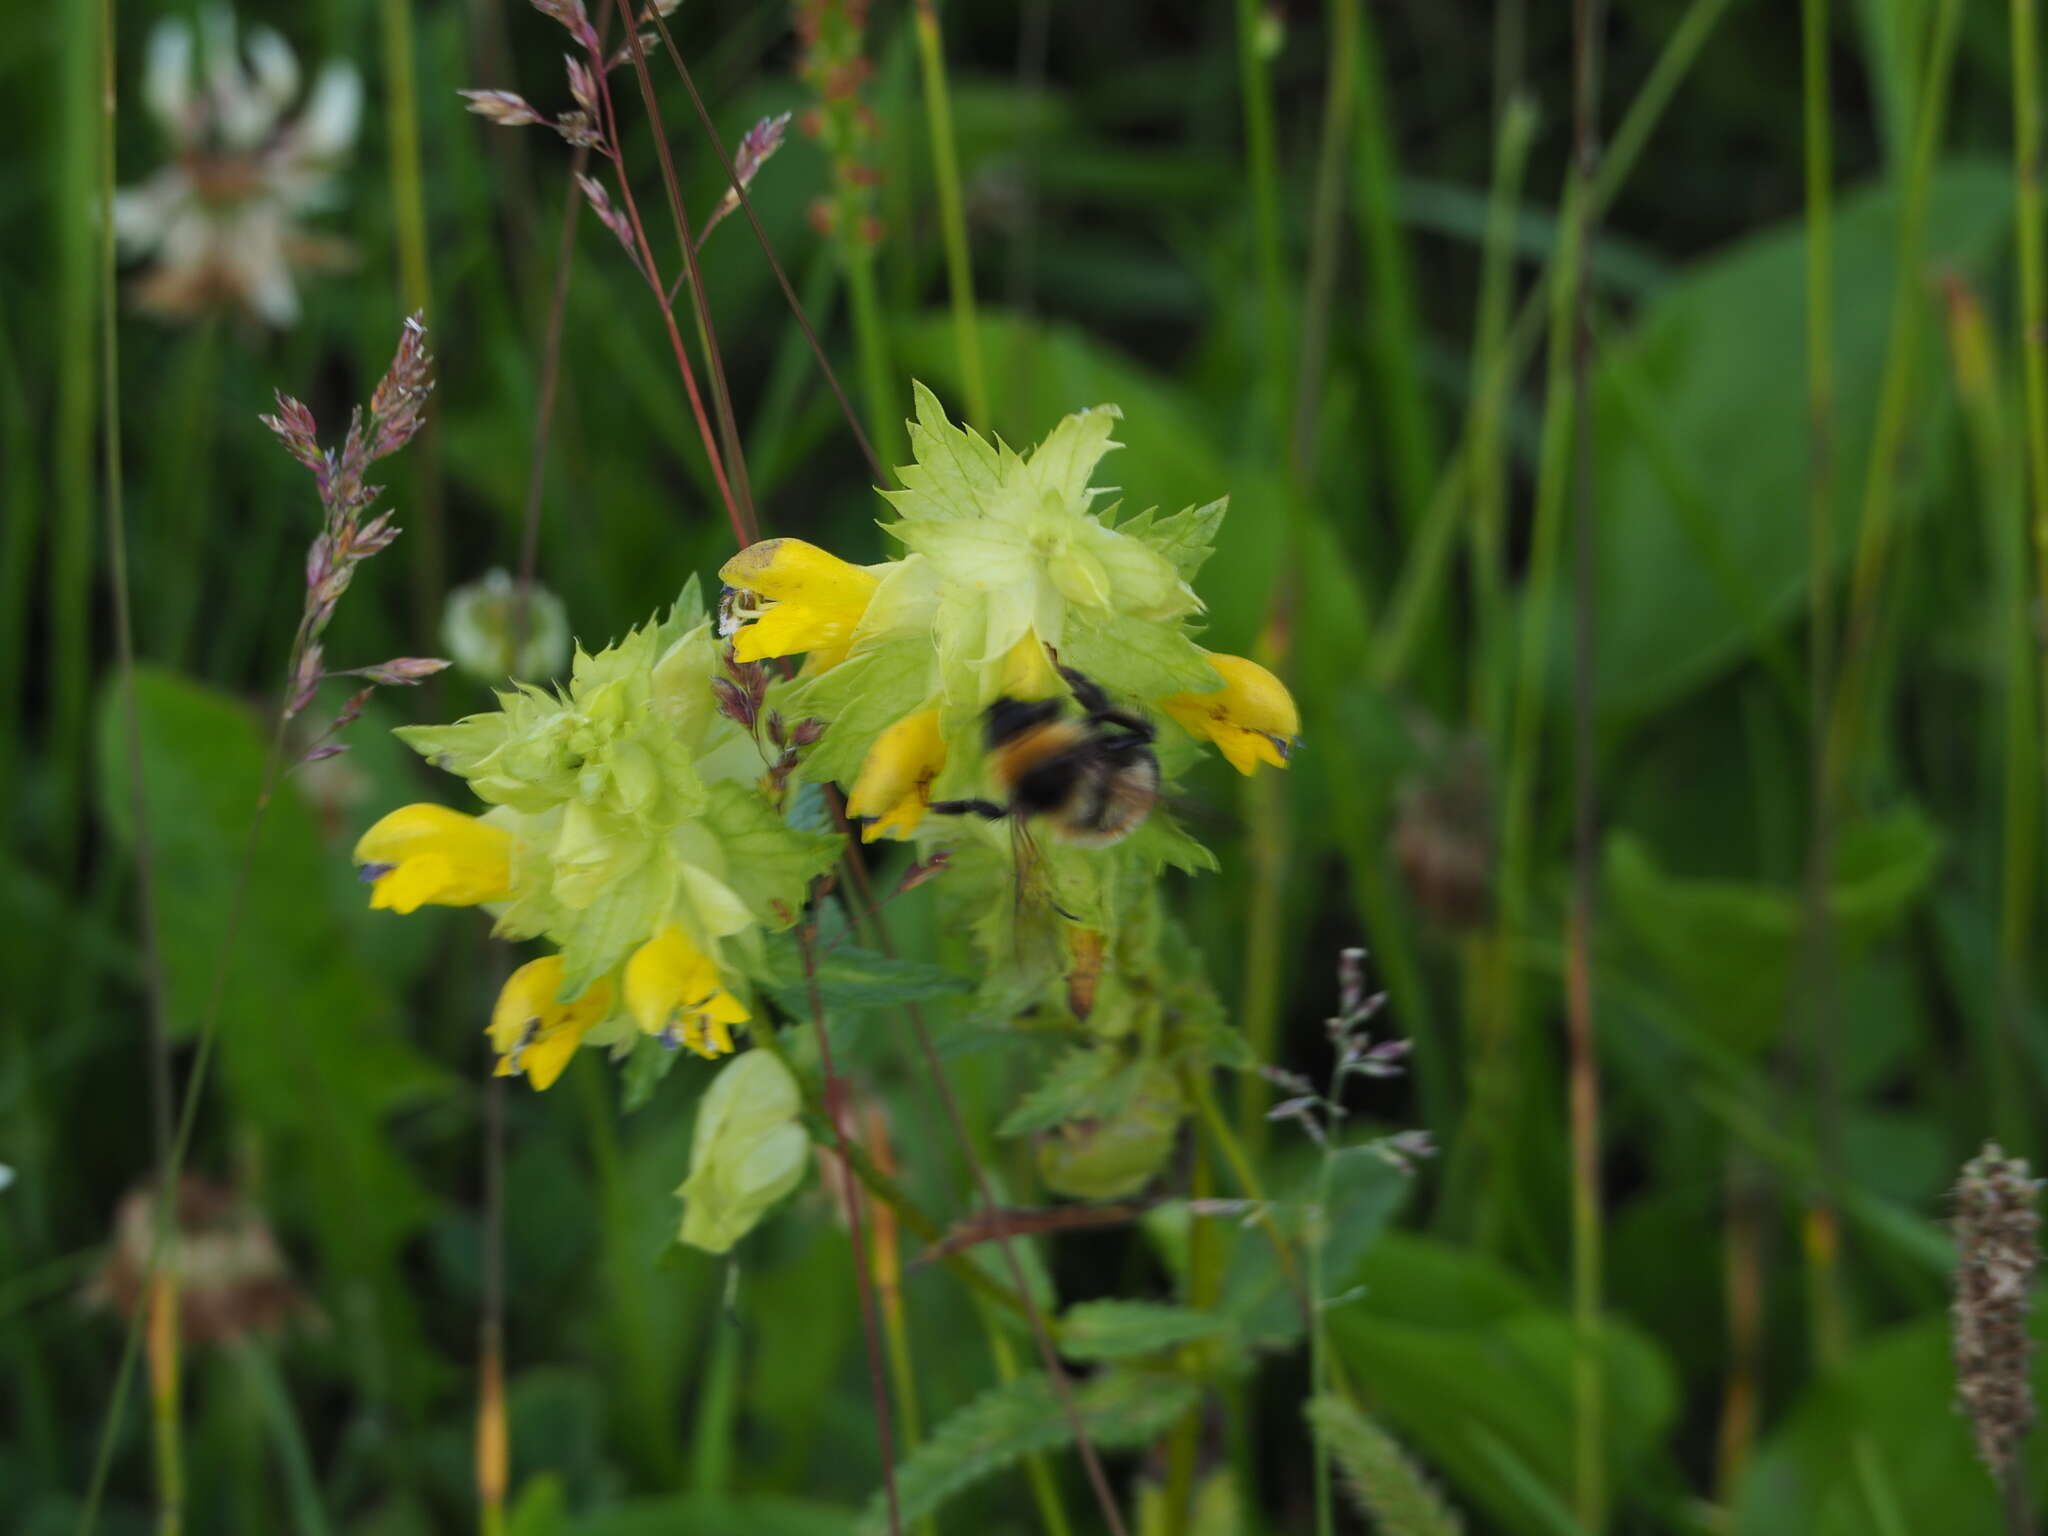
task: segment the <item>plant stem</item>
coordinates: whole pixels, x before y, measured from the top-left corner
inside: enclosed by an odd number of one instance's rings
[[[1250,182],[1254,219],[1254,256],[1259,300],[1260,334],[1259,409],[1253,413],[1253,425],[1261,431],[1277,427],[1286,391],[1285,373],[1289,330],[1286,318],[1286,287],[1275,120],[1268,63],[1262,56],[1260,34],[1264,20],[1260,0],[1235,0],[1236,35],[1245,144],[1245,169]]]
[[[1442,589],[1472,471],[1473,423],[1468,419],[1403,562],[1371,662],[1373,679],[1382,689],[1392,689],[1405,680]],[[1588,221],[1596,224],[1623,183],[1689,69],[1732,0],[1691,0],[1611,139],[1588,189]],[[1561,230],[1560,239],[1512,323],[1498,361],[1499,387],[1505,390],[1528,361],[1543,332],[1547,293],[1569,242]]]
[[[1913,150],[1901,195],[1889,338],[1864,486],[1841,673],[1830,720],[1826,771],[1829,797],[1841,793],[1861,728],[1874,657],[1879,601],[1890,548],[1901,458],[1913,420],[1920,321],[1927,302],[1923,266],[1928,195],[1943,130],[1961,16],[1961,0],[1941,0],[1933,24],[1923,91],[1916,115]]]
[[[979,336],[968,240],[940,26],[933,0],[917,0],[915,23],[929,137],[939,203],[956,340],[969,423],[985,432],[994,428]]]
[[[1567,274],[1573,310],[1573,418],[1577,436],[1574,550],[1574,839],[1567,998],[1570,1065],[1572,1288],[1577,1348],[1574,1361],[1577,1516],[1596,1536],[1606,1525],[1604,1391],[1600,1354],[1604,1233],[1599,1173],[1599,1086],[1596,1035],[1594,938],[1598,863],[1596,710],[1598,509],[1596,501],[1594,423],[1590,387],[1592,339],[1587,261],[1590,233],[1586,188],[1598,162],[1597,95],[1601,9],[1598,0],[1575,0],[1573,192],[1567,198],[1581,225],[1572,234],[1577,266]]]
[[[120,684],[145,981],[148,998],[147,1046],[150,1069],[153,1144],[157,1186],[153,1242],[168,1258],[145,1289],[159,1536],[178,1536],[183,1527],[184,1485],[182,1454],[179,1281],[176,1261],[178,1177],[172,1166],[173,1088],[153,850],[144,778],[144,757],[135,684],[136,663],[123,496],[114,197],[117,183],[115,113],[118,98],[113,0],[102,0],[99,17],[102,118],[100,136],[100,347],[105,536],[112,598],[111,615]]]
[[[2034,0],[2010,0],[2014,151],[2016,168],[2017,240],[2021,305],[2021,344],[2029,519],[2031,523],[2038,601],[2048,602],[2048,267],[2048,242],[2044,242],[2042,175],[2043,144],[2038,85],[2039,41]],[[2020,651],[2036,669],[2042,697],[2034,717],[2036,729],[2048,728],[2048,667],[2040,663],[2031,622],[2022,617]],[[2005,1034],[2009,1044],[2020,1026],[2016,1007],[2007,1016]],[[2039,845],[2031,840],[2027,850],[2030,862]],[[2036,745],[2029,739],[2024,748],[2032,756]]]
[[[1441,450],[1419,363],[1419,327],[1413,280],[1399,216],[1394,140],[1374,23],[1369,10],[1359,16],[1346,41],[1333,40],[1334,68],[1353,76],[1359,107],[1353,164],[1357,212],[1363,241],[1368,295],[1367,353],[1374,383],[1373,397],[1385,418],[1384,445],[1399,528],[1410,531],[1422,521],[1430,499],[1434,468]]]
[[[407,313],[432,315],[414,40],[412,0],[382,0],[380,12],[385,74],[384,90],[394,222],[396,226],[401,284]],[[444,597],[446,555],[438,461],[438,431],[430,422],[425,441],[416,449],[420,507],[411,535],[418,549],[412,567],[416,623],[430,624]]]

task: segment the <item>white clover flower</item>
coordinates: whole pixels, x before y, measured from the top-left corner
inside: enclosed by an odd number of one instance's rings
[[[332,267],[347,258],[345,243],[304,230],[301,217],[335,206],[337,190],[333,172],[355,144],[363,89],[353,65],[334,61],[322,67],[294,117],[286,113],[300,97],[301,71],[291,48],[275,31],[257,26],[239,44],[232,12],[216,7],[205,12],[198,30],[178,21],[161,22],[151,35],[142,90],[144,102],[166,133],[174,158],[145,181],[116,193],[113,211],[116,237],[125,256],[150,262],[133,290],[142,309],[180,319],[229,302],[271,326],[288,327],[300,314],[295,271]]]

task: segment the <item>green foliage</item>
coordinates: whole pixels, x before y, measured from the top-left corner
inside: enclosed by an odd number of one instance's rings
[[[277,789],[262,837],[249,852],[247,895],[234,901],[267,753],[252,716],[238,701],[170,674],[146,669],[135,678],[134,704],[165,967],[167,1023],[176,1036],[189,1037],[208,1016],[231,918],[240,925],[232,968],[220,982],[219,1047],[227,1100],[271,1146],[281,1208],[297,1211],[324,1264],[374,1295],[385,1328],[404,1330],[409,1317],[399,1265],[402,1249],[434,1213],[434,1201],[389,1136],[391,1117],[446,1100],[450,1075],[418,1052],[398,1028],[399,1010],[389,983],[364,956],[354,913],[360,890],[347,880],[345,859],[288,780]],[[107,687],[99,708],[100,812],[124,843],[133,832],[126,708],[119,686]],[[407,1391],[420,1389],[416,1357],[401,1354]],[[136,1017],[130,1040],[140,1041],[144,1022]]]
[[[1072,1305],[1060,1318],[1056,1335],[1062,1354],[1073,1360],[1096,1361],[1128,1359],[1159,1353],[1189,1343],[1207,1340],[1227,1331],[1229,1324],[1225,1318],[1176,1306],[1133,1300],[1106,1299]]]
[[[1325,1437],[1332,1454],[1340,1464],[1357,1507],[1386,1536],[1457,1536],[1463,1525],[1391,1437],[1350,1402],[1334,1395],[1311,1399],[1304,1410],[1313,1428]]]
[[[1033,1372],[988,1390],[937,1427],[924,1445],[907,1457],[897,1470],[898,1505],[904,1520],[921,1519],[976,1482],[1030,1454],[1069,1445],[1073,1428],[1049,1379]],[[1181,1378],[1133,1369],[1111,1370],[1075,1387],[1075,1411],[1096,1446],[1111,1449],[1142,1445],[1180,1417],[1196,1400],[1196,1388]],[[886,1502],[878,1491],[856,1530],[863,1536],[879,1536],[888,1529]]]

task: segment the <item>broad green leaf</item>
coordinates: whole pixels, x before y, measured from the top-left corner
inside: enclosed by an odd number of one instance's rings
[[[1074,1304],[1058,1320],[1055,1337],[1062,1354],[1073,1360],[1091,1361],[1127,1359],[1160,1353],[1184,1344],[1212,1338],[1229,1331],[1230,1321],[1224,1316],[1163,1303],[1113,1298]]]
[[[1072,1427],[1048,1378],[1035,1372],[989,1389],[944,1422],[898,1467],[896,1480],[899,1509],[904,1522],[922,1519],[959,1491],[1005,1468],[1026,1454],[1062,1447],[1072,1440]],[[1117,1368],[1076,1387],[1075,1407],[1092,1441],[1103,1450],[1145,1445],[1187,1411],[1197,1399],[1196,1387],[1179,1377]],[[858,1536],[882,1536],[889,1530],[887,1504],[878,1492],[856,1529]]]
[[[1997,1536],[2006,1530],[1994,1482],[1976,1456],[1968,1423],[1954,1405],[1948,1317],[1937,1313],[1869,1338],[1830,1377],[1809,1384],[1758,1450],[1735,1507],[1737,1536],[1859,1536],[1876,1529],[1872,1499],[1892,1504],[1904,1530],[1956,1536]],[[2048,1446],[2035,1434],[2027,1444],[2028,1483],[2037,1490],[2048,1473]],[[2037,1348],[2031,1373],[2036,1398],[2048,1387],[2048,1359]],[[2037,1345],[2048,1333],[2048,1322],[2036,1308],[2031,1330]]]
[[[1064,1053],[1036,1086],[1025,1093],[998,1127],[998,1134],[1006,1137],[1027,1135],[1079,1117],[1114,1112],[1114,1105],[1128,1098],[1135,1085],[1135,1063],[1130,1063],[1121,1050],[1106,1048],[1080,1048]]]
[[[1787,991],[1799,961],[1805,922],[1801,893],[1784,887],[1732,880],[1688,880],[1660,870],[1646,848],[1623,832],[1608,839],[1604,872],[1618,924],[1635,955],[1640,955],[1700,1027],[1742,1049],[1759,1049],[1778,1037],[1787,1008]],[[1916,809],[1908,807],[1842,829],[1830,893],[1838,941],[1852,948],[1868,944],[1897,924],[1925,889],[1937,865],[1941,842],[1934,828]]]
[[[1406,1234],[1382,1237],[1354,1273],[1363,1296],[1329,1314],[1332,1339],[1353,1379],[1368,1393],[1366,1407],[1443,1472],[1460,1504],[1485,1511],[1498,1529],[1520,1536],[1551,1532],[1545,1517],[1481,1447],[1482,1433],[1498,1440],[1548,1488],[1569,1501],[1574,1473],[1574,1372],[1582,1345],[1570,1316],[1543,1301],[1486,1257]],[[1669,1365],[1651,1342],[1612,1314],[1603,1323],[1597,1346],[1605,1393],[1608,1475],[1618,1508],[1643,1491],[1676,1410],[1676,1388]]]
[[[1808,533],[1803,509],[1809,456],[1804,350],[1803,233],[1795,220],[1697,263],[1649,304],[1632,331],[1604,346],[1595,388],[1599,520],[1599,697],[1605,712],[1628,717],[1647,713],[1736,661],[1801,608],[1806,593]],[[1844,549],[1852,537],[1891,320],[1898,218],[1893,193],[1881,188],[1843,199],[1835,224],[1831,293],[1835,311],[1836,461],[1841,467],[1838,531]],[[1957,161],[1938,169],[1927,209],[1925,270],[1980,275],[2005,254],[2009,241],[2011,172],[2001,165]],[[1951,398],[1932,315],[1923,329],[1908,462],[1897,491],[1902,524],[1924,510]],[[1552,640],[1553,680],[1560,691],[1569,686],[1568,647]]]
[[[361,920],[338,903],[363,901],[361,888],[348,879],[348,845],[326,838],[289,777],[278,786],[255,848],[218,1017],[219,1066],[227,1100],[266,1139],[274,1208],[306,1223],[330,1274],[373,1287],[394,1349],[408,1337],[411,1308],[397,1268],[400,1251],[433,1210],[433,1202],[388,1138],[387,1117],[443,1098],[450,1084],[402,1037],[398,1004],[373,962],[352,940]],[[267,751],[253,718],[238,701],[166,672],[144,668],[135,675],[135,700],[171,1032],[189,1038],[206,1015]],[[100,812],[118,840],[133,845],[126,713],[118,688],[108,688],[99,708]],[[491,986],[480,961],[475,991],[479,1033]]]
[[[968,993],[975,983],[951,970],[924,962],[893,958],[844,939],[829,946],[814,941],[812,967],[818,1006],[831,1013],[878,1010]],[[811,985],[806,982],[802,949],[793,937],[783,936],[771,942],[766,951],[766,964],[770,967],[769,986],[779,1002],[798,1017],[808,1016],[812,1008]]]

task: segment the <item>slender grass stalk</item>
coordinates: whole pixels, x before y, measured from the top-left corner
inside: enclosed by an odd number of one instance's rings
[[[2028,496],[2038,601],[2048,602],[2048,264],[2042,185],[2043,144],[2038,85],[2039,41],[2034,0],[2010,0],[2014,152],[2016,169],[2017,241],[2021,305],[2021,344]],[[2024,647],[2036,670],[2042,694],[2036,723],[2048,727],[2048,670],[2035,652],[2032,623],[2025,626]],[[2007,1143],[2019,1150],[2030,1150],[2031,1137]],[[2037,841],[2029,840],[2028,857],[2038,852]]]
[[[1928,299],[1923,268],[1928,197],[1934,164],[1940,150],[1962,12],[1962,0],[1940,0],[1932,25],[1923,88],[1917,109],[1912,153],[1901,192],[1889,337],[1862,498],[1845,641],[1829,727],[1827,776],[1829,795],[1840,794],[1861,731],[1873,667],[1881,591],[1891,546],[1901,458],[1914,421],[1920,327]]]
[[[1471,372],[1470,442],[1471,542],[1475,640],[1468,662],[1470,723],[1497,761],[1507,724],[1505,648],[1513,609],[1506,585],[1506,458],[1504,424],[1509,375],[1502,366],[1514,274],[1513,226],[1536,124],[1535,104],[1526,95],[1507,93],[1497,126]],[[1454,1137],[1444,1183],[1441,1218],[1448,1225],[1471,1211],[1473,1179],[1485,1171],[1505,1133],[1504,1108],[1513,1103],[1515,1089],[1504,1018],[1494,996],[1508,959],[1499,932],[1469,938],[1461,948],[1462,991],[1465,1001],[1470,1114],[1465,1123],[1473,1134]]]
[[[119,369],[118,297],[113,209],[117,181],[115,111],[118,98],[113,0],[101,0],[98,31],[102,117],[99,136],[99,337],[104,533],[112,598],[111,619],[120,682],[145,984],[148,1001],[147,1035],[157,1193],[152,1245],[168,1256],[175,1254],[179,1178],[172,1165],[173,1093],[168,1016],[155,885],[155,866],[144,779],[144,757],[135,685],[136,662],[123,495]],[[145,1293],[159,1536],[179,1536],[184,1522],[179,1280],[173,1258],[155,1271]]]
[[[1576,1511],[1583,1526],[1598,1534],[1606,1525],[1604,1384],[1600,1358],[1604,1229],[1599,1173],[1600,1102],[1596,1004],[1595,939],[1599,837],[1597,818],[1598,737],[1596,728],[1598,527],[1594,425],[1590,387],[1593,343],[1587,259],[1591,235],[1586,188],[1597,167],[1599,38],[1602,14],[1599,0],[1574,0],[1574,157],[1569,205],[1581,223],[1572,236],[1576,264],[1566,277],[1573,314],[1572,413],[1575,430],[1573,737],[1574,790],[1573,882],[1569,919],[1568,1015],[1573,1315],[1578,1344],[1574,1359]]]
[[[718,439],[707,416],[697,379],[659,278],[660,269],[647,236],[626,169],[620,138],[621,124],[609,86],[609,76],[600,45],[590,63],[599,87],[606,127],[606,154],[612,165],[644,277],[661,314],[690,408],[730,525],[739,544],[744,546],[754,541],[730,483]],[[634,24],[628,16],[628,32]]]
[[[408,313],[432,315],[428,240],[419,120],[412,0],[382,0],[379,14],[383,48],[385,116],[393,213],[398,243],[399,275]],[[439,469],[438,430],[430,424],[415,461],[419,503],[410,538],[417,550],[411,567],[417,622],[426,623],[439,609],[446,590],[446,541]]]
[[[708,1317],[709,1358],[695,1408],[690,1483],[693,1493],[714,1496],[731,1492],[735,1425],[738,1409],[741,1337],[738,1318],[722,1308]]]
[[[1469,418],[1411,543],[1391,598],[1371,665],[1377,686],[1391,690],[1405,679],[1441,594],[1462,513],[1468,512],[1467,487],[1472,468],[1473,424]],[[1630,172],[1690,68],[1733,0],[1691,0],[1612,136],[1588,190],[1588,220],[1597,224]],[[1542,336],[1549,286],[1568,243],[1560,230],[1560,241],[1515,317],[1496,363],[1503,390],[1520,373]]]
[[[941,31],[934,0],[917,0],[915,24],[927,125],[940,212],[957,351],[970,424],[984,431],[992,430],[991,406],[979,334],[971,262]]]
[[[1246,824],[1246,860],[1249,866],[1239,1021],[1249,1053],[1260,1062],[1271,1062],[1278,1053],[1281,1001],[1285,983],[1286,909],[1293,838],[1284,786],[1278,774],[1257,774],[1240,786],[1239,802]],[[1263,1116],[1268,1097],[1263,1080],[1247,1073],[1239,1082],[1238,1110],[1243,1133],[1255,1156],[1262,1156],[1272,1128]],[[1265,624],[1254,653],[1259,662],[1278,675],[1285,676],[1287,639],[1284,623],[1277,613]],[[1275,601],[1276,610],[1284,603],[1293,584],[1291,569]]]
[[[1504,422],[1510,372],[1502,366],[1514,276],[1514,226],[1538,114],[1532,98],[1518,93],[1508,96],[1497,124],[1481,268],[1470,386],[1472,420],[1470,458],[1471,546],[1477,638],[1471,673],[1471,713],[1474,726],[1492,736],[1503,722],[1505,703],[1497,690],[1485,685],[1497,675],[1488,662],[1499,650],[1510,610],[1505,586],[1506,464]]]
[[[101,88],[96,55],[103,7],[75,4],[64,8],[60,39],[59,152],[52,162],[51,222],[55,235],[56,381],[51,450],[54,467],[48,552],[49,759],[50,809],[45,818],[53,868],[68,875],[77,856],[83,816],[90,675],[89,606],[93,567],[93,427],[96,291],[101,278],[95,254],[96,210],[81,190],[100,181]]]
[[[1289,331],[1287,320],[1287,283],[1280,201],[1281,181],[1269,66],[1260,42],[1265,20],[1260,0],[1235,0],[1236,36],[1245,145],[1245,172],[1249,179],[1253,210],[1254,263],[1259,301],[1260,406],[1253,418],[1260,431],[1277,427],[1284,407]]]
[[[1419,359],[1420,328],[1412,275],[1399,216],[1394,137],[1375,27],[1370,10],[1359,14],[1347,40],[1333,40],[1335,68],[1352,76],[1359,105],[1352,167],[1369,294],[1367,353],[1374,382],[1374,399],[1387,427],[1382,439],[1399,527],[1412,530],[1426,513],[1440,448]]]
[[[883,319],[876,281],[874,248],[855,234],[843,241],[843,267],[858,370],[868,419],[867,439],[883,451],[892,451],[900,431],[893,425],[901,408],[896,405],[890,381],[893,376],[887,329]],[[883,484],[894,478],[884,475]]]
[[[0,804],[14,804],[15,767],[22,741],[23,684],[29,637],[30,613],[26,595],[32,581],[45,499],[36,470],[36,438],[4,299],[0,301],[0,463],[9,514],[0,533]]]
[[[1983,762],[1997,765],[1999,817],[1990,824],[1988,862],[2000,872],[1999,959],[1995,1006],[1976,1021],[1974,1036],[1984,1104],[1992,1106],[1992,1123],[2002,1145],[2021,1148],[2027,1135],[2022,1098],[2025,1063],[2021,1051],[2037,877],[2041,780],[2034,714],[2034,644],[2029,613],[2026,516],[2017,446],[2008,428],[2000,383],[2003,372],[1983,306],[1958,278],[1948,280],[1947,330],[1957,389],[1971,448],[1977,496],[1983,515],[1983,556],[1996,598],[1996,627],[2001,640],[1997,687],[2003,708],[1988,715],[1983,740]]]
[[[1329,324],[1337,271],[1338,242],[1342,231],[1344,154],[1354,118],[1357,70],[1347,66],[1355,53],[1360,20],[1358,0],[1333,0],[1329,15],[1329,57],[1315,177],[1303,320],[1297,348],[1295,407],[1289,450],[1289,472],[1303,490],[1313,480],[1315,439],[1327,361]]]
[[[1765,1296],[1764,1224],[1753,1161],[1735,1147],[1727,1152],[1723,1225],[1723,1279],[1729,1363],[1717,1434],[1715,1473],[1715,1504],[1726,1510],[1734,1510],[1752,1454],[1762,1402],[1763,1325]]]
[[[704,132],[805,339],[879,487],[891,478],[876,454],[874,443],[885,439],[864,433],[819,339],[754,210],[747,191],[666,22],[658,10],[651,13],[668,54],[689,95]],[[887,375],[873,285],[872,253],[866,254],[868,311],[862,324],[872,328],[857,345],[861,346],[864,371],[871,362],[878,365],[868,383],[871,387],[871,409],[886,407]]]
[[[702,352],[725,463],[742,522],[749,535],[747,543],[759,535],[747,469],[697,251],[668,140],[630,0],[617,0],[617,9],[627,33],[626,50],[631,59],[653,135],[663,186],[679,245],[691,303],[692,318]],[[663,294],[663,305],[673,307],[668,293]]]

